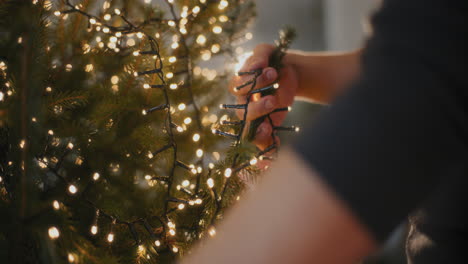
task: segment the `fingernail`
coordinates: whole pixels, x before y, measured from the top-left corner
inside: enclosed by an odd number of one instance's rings
[[[275,106],[274,105],[272,101],[272,99],[267,99],[264,104],[264,107],[267,109],[271,109]]]
[[[267,80],[273,80],[275,76],[275,74],[274,70],[270,69],[266,71],[266,76]]]

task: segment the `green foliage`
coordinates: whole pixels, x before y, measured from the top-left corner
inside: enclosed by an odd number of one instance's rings
[[[0,0],[0,191],[0,262],[17,263],[125,263],[169,263],[189,252],[191,246],[221,219],[226,208],[236,201],[244,185],[237,172],[227,179],[222,173],[227,169],[249,161],[257,151],[251,144],[232,147],[232,140],[211,134],[212,124],[221,114],[218,105],[225,97],[229,70],[218,72],[215,78],[196,73],[195,68],[202,60],[202,54],[209,52],[212,58],[218,57],[224,62],[233,61],[233,44],[244,38],[244,30],[255,14],[253,1],[230,0],[228,6],[220,6],[220,1],[208,0],[204,2],[179,0],[172,4],[162,0],[149,5],[142,1],[60,0]],[[259,172],[247,166],[238,173],[253,176]],[[143,115],[143,111],[165,104],[170,107]],[[52,226],[61,232],[58,238],[52,239],[48,233]],[[162,72],[154,74],[134,74],[161,68]],[[90,228],[95,225],[99,228],[97,234],[91,234]],[[145,84],[168,86],[145,89]],[[201,34],[207,41],[201,44],[196,41]],[[193,134],[201,134],[201,140],[193,141]],[[213,32],[214,26],[222,26],[222,32]],[[208,178],[214,181],[213,189],[207,185]],[[181,24],[188,29],[186,34],[181,34]],[[110,233],[115,234],[112,243],[107,240]],[[182,23],[184,11],[188,17],[186,23]],[[197,149],[203,149],[204,155],[196,155]],[[176,63],[168,61],[171,56],[177,57]],[[171,84],[178,84],[175,90],[167,88]],[[182,164],[193,164],[187,171]],[[156,55],[143,53],[147,51],[157,51]],[[163,152],[154,152],[170,144]],[[173,49],[173,42],[180,44]],[[173,27],[170,21],[178,21]]]

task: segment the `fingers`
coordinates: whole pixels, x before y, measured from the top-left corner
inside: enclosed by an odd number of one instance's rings
[[[266,120],[258,127],[257,132],[255,138],[253,142],[259,149],[263,150],[270,146],[273,142],[272,133],[273,128],[271,126],[268,120]],[[279,137],[275,135],[274,134],[275,140],[275,141],[279,146]],[[274,150],[270,151],[274,153]]]
[[[250,71],[258,69],[267,67],[270,54],[274,51],[274,46],[267,44],[260,44],[255,47],[255,48],[253,52],[253,55],[249,57],[242,67],[240,71],[242,72],[245,71]]]
[[[257,101],[250,101],[248,107],[247,115],[246,117],[246,121],[250,121],[267,114],[274,110],[277,106],[277,100],[274,96],[270,95],[268,96],[262,97]],[[241,109],[236,111],[238,116],[242,119],[244,114],[245,109]],[[238,97],[238,104],[246,104],[245,97]]]

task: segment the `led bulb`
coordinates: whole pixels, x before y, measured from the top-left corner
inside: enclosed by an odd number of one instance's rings
[[[203,150],[201,149],[197,149],[196,154],[196,156],[200,158],[201,157],[203,156]]]
[[[207,183],[207,184],[209,188],[213,188],[214,186],[214,180],[212,178],[208,178]]]
[[[96,181],[100,178],[100,174],[97,172],[96,171],[93,175],[93,180]]]
[[[69,193],[73,195],[74,193],[75,195],[78,190],[76,186],[72,184],[70,186],[69,184],[68,191]]]
[[[98,227],[95,225],[91,226],[91,227],[90,231],[92,235],[96,235],[98,232]]]
[[[178,105],[178,109],[181,111],[186,109],[186,105],[183,103],[182,103]]]
[[[224,172],[224,176],[228,178],[230,177],[232,173],[232,169],[231,168],[227,168]]]
[[[155,244],[157,247],[161,246],[161,243],[158,239],[157,241],[156,239]]]
[[[108,234],[107,239],[108,242],[111,243],[114,241],[114,235],[112,232]]]
[[[178,209],[181,210],[183,210],[185,208],[185,204],[181,203],[178,205]]]
[[[59,229],[54,226],[53,226],[48,229],[48,234],[50,238],[54,240],[55,239],[57,239],[60,235]]]
[[[194,142],[198,142],[200,140],[200,136],[197,132],[196,134],[194,134],[192,138]]]
[[[54,209],[57,210],[61,209],[60,208],[60,203],[56,200],[54,200],[52,204]]]

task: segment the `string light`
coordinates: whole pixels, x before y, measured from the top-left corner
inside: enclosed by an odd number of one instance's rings
[[[73,195],[74,194],[76,194],[78,190],[76,186],[72,184],[68,186],[68,192]]]
[[[161,243],[158,239],[157,241],[156,239],[155,244],[157,247],[161,246]]]
[[[170,56],[172,57],[169,57],[168,61],[171,63],[173,63],[177,61],[177,58],[174,56]]]
[[[186,105],[183,103],[182,103],[178,105],[178,109],[181,111],[182,111],[186,109]]]
[[[114,241],[114,235],[111,231],[107,236],[107,240],[110,244],[111,243]]]
[[[69,253],[68,254],[68,259],[69,263],[74,263],[75,262],[75,258],[73,254]]]
[[[188,117],[184,119],[184,123],[187,125],[191,123],[192,121],[193,120],[189,117]]]
[[[203,45],[206,43],[206,37],[203,35],[201,34],[197,36],[196,41],[198,44]]]
[[[172,250],[175,254],[176,253],[180,250],[175,246],[173,246]]]
[[[92,225],[90,229],[90,231],[92,235],[96,235],[98,232],[98,226],[96,225]]]
[[[207,184],[209,188],[213,188],[214,186],[214,180],[212,178],[208,178],[207,180]]]
[[[48,229],[48,234],[51,239],[54,240],[58,238],[59,238],[60,234],[60,233],[57,227],[53,226]]]
[[[55,210],[59,210],[60,208],[60,203],[56,200],[55,199],[52,203],[52,205]]]
[[[208,230],[209,235],[212,237],[216,235],[216,230],[214,226],[211,226]]]
[[[197,133],[195,133],[192,138],[194,142],[198,142],[200,139],[200,135]]]
[[[203,155],[203,150],[201,149],[197,149],[196,154],[197,157],[201,158]]]
[[[232,173],[232,169],[231,168],[227,168],[226,170],[225,168],[224,175],[225,177],[229,178],[230,177]]]
[[[173,84],[170,84],[169,88],[173,90],[174,90],[178,88],[178,85],[175,83],[171,83]]]
[[[218,26],[214,26],[212,30],[214,32],[212,33],[219,34],[222,32],[222,27]]]
[[[178,205],[178,209],[181,210],[183,210],[185,208],[185,204],[181,203]]]

